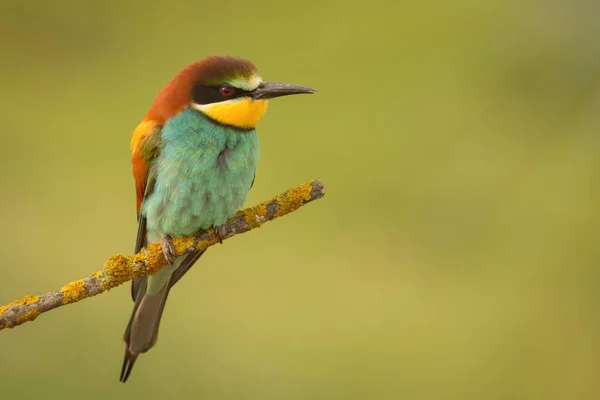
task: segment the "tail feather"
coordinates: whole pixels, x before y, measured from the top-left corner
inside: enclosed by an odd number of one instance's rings
[[[126,348],[125,353],[125,355],[121,371],[120,378],[120,382],[125,383],[127,380],[129,376],[137,358],[137,355],[135,355],[130,352],[129,352],[128,348]]]
[[[188,254],[181,262],[177,262],[168,269],[160,271],[152,277],[153,281],[149,286],[148,277],[138,279],[132,286],[132,296],[135,301],[133,310],[124,334],[125,348],[125,354],[120,377],[121,382],[126,382],[139,355],[149,350],[157,343],[159,326],[169,292],[171,288],[193,265],[205,251]],[[164,282],[162,287],[157,282]]]
[[[145,280],[140,286],[140,290],[137,296],[133,311],[124,335],[124,339],[126,343],[125,354],[120,377],[121,382],[126,382],[129,376],[137,358],[140,353],[144,353],[151,349],[157,342],[160,323],[171,285],[169,278],[157,294],[152,295],[146,294],[146,284]]]

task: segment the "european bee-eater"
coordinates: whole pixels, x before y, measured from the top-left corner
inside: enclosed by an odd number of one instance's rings
[[[185,67],[161,90],[142,122],[135,129],[131,140],[133,173],[135,180],[137,200],[138,231],[135,249],[136,253],[149,243],[159,241],[168,264],[151,277],[133,279],[131,291],[134,302],[133,311],[124,335],[126,346],[120,381],[126,381],[139,354],[147,351],[156,344],[161,317],[170,288],[185,274],[204,252],[198,252],[174,259],[172,237],[193,234],[201,229],[216,228],[218,234],[220,226],[242,206],[253,183],[259,156],[259,143],[255,127],[267,108],[268,99],[287,95],[316,92],[310,88],[286,83],[264,82],[251,62],[234,57],[212,56]]]

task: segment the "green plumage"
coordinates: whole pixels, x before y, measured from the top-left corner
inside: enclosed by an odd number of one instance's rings
[[[221,225],[243,205],[251,186],[255,174],[259,153],[258,137],[255,130],[245,131],[217,124],[196,110],[188,108],[168,121],[162,130],[160,155],[150,168],[150,180],[155,179],[153,193],[143,203],[142,212],[147,218],[148,241],[158,241],[163,233],[175,236],[194,234],[197,230]]]
[[[166,233],[174,237],[193,234],[199,230],[219,226],[232,216],[243,205],[253,181],[259,156],[259,148],[258,137],[255,130],[245,131],[217,124],[201,113],[188,107],[170,120],[162,129],[160,154],[151,166],[149,181],[155,181],[152,193],[142,204],[142,214],[147,220],[147,242],[158,242]],[[177,260],[172,267],[164,268],[148,279],[147,294],[155,294],[164,284],[181,260]]]
[[[220,226],[242,206],[253,183],[259,156],[259,142],[255,130],[243,130],[218,124],[200,112],[188,107],[168,120],[160,132],[160,140],[155,145],[156,155],[150,165],[145,198],[142,203],[137,248],[142,247],[147,243],[159,241],[166,235],[174,237],[193,234],[199,230]],[[165,266],[154,275],[147,278],[134,280],[131,290],[136,304],[125,334],[126,350],[121,379],[126,380],[138,355],[150,349],[156,343],[160,321],[169,290],[202,254],[195,253],[174,260],[173,264]]]

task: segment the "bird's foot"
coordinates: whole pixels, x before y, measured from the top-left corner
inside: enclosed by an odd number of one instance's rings
[[[216,227],[215,226],[214,231],[215,235],[219,242],[221,244],[227,233],[225,229],[225,225],[221,225]]]
[[[161,248],[163,252],[164,257],[167,262],[167,264],[172,265],[175,257],[176,252],[172,237],[169,235],[164,235],[161,239],[160,244],[161,242]]]

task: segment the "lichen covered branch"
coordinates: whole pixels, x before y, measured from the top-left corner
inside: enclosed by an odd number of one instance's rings
[[[152,243],[137,254],[130,256],[116,255],[109,258],[101,269],[90,276],[70,283],[60,289],[38,296],[29,295],[0,307],[0,330],[17,326],[37,318],[41,313],[97,295],[138,277],[152,275],[165,265],[165,260],[159,243]],[[220,232],[221,239],[223,240],[256,228],[267,222],[297,210],[303,205],[324,196],[324,187],[318,179],[293,188],[270,200],[241,211],[227,221]],[[176,249],[176,256],[181,256],[193,251],[206,249],[220,241],[212,228],[189,237],[175,238],[173,242]]]

